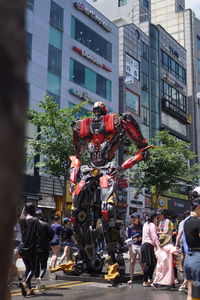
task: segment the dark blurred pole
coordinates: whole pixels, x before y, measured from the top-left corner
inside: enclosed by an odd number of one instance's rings
[[[16,218],[16,208],[19,198],[22,180],[22,176],[24,160],[24,133],[26,101],[25,68],[26,61],[25,46],[25,20],[24,16],[25,4],[25,0],[0,0],[0,296],[1,300],[10,299],[7,289],[7,278],[11,254],[13,234],[13,228]]]

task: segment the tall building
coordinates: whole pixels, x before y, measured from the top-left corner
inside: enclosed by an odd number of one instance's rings
[[[186,70],[186,50],[162,27],[159,25],[155,27],[157,27],[159,36],[159,40],[160,48],[159,46],[160,68],[160,95],[161,117],[161,128],[167,129],[174,135],[188,142],[189,142],[188,118],[187,97]]]
[[[114,23],[118,26],[124,25],[127,24],[134,24],[138,27],[144,32],[148,35],[149,33],[149,27],[151,16],[151,1],[147,0],[109,0],[109,9],[107,8],[108,2],[107,0],[86,0],[89,2],[96,8],[100,11],[108,18]]]
[[[140,125],[142,131],[147,139],[155,136],[155,132],[160,129],[167,129],[173,135],[188,142],[190,140],[187,95],[186,68],[186,50],[161,26],[156,26],[151,23],[151,16],[149,11],[145,20],[141,17],[142,13],[142,9],[150,9],[150,3],[145,1],[132,0],[122,1],[113,0],[109,1],[111,9],[106,9],[106,0],[96,0],[91,3],[103,13],[119,27],[119,43],[120,103],[120,112],[128,111],[132,113]],[[136,210],[143,214],[147,214],[151,208],[150,196],[146,190],[145,197],[136,195],[135,187],[130,187],[128,191],[128,210],[127,215],[132,211]],[[170,210],[179,213],[179,209],[183,211],[187,208],[186,196],[179,193],[167,195],[160,203]],[[140,105],[140,110],[137,110],[136,99],[139,99]],[[134,11],[135,13],[138,6],[136,17],[134,20]]]
[[[145,138],[149,139],[150,135],[150,86],[149,82],[150,78],[149,69],[149,39],[147,35],[134,24],[126,24],[119,27],[119,74],[120,78],[119,95],[119,112],[124,113],[131,113],[139,125]],[[132,186],[127,190],[119,189],[120,198],[124,199],[124,202],[128,205],[126,218],[129,219],[129,215],[137,210],[142,214],[143,202],[142,196],[136,195],[136,191]],[[126,159],[126,151],[127,145],[122,146],[120,153],[120,163]]]
[[[37,108],[38,100],[43,99],[45,94],[49,94],[59,104],[60,108],[69,107],[87,99],[89,103],[86,109],[91,110],[94,102],[99,101],[103,101],[111,112],[118,112],[119,108],[119,64],[118,51],[119,47],[118,28],[103,15],[87,2],[83,0],[79,2],[74,1],[56,0],[47,0],[43,1],[37,0],[27,0],[26,24],[27,36],[26,40],[27,44],[27,55],[28,59],[27,78],[27,82],[29,90],[29,108]],[[62,196],[62,192],[57,181],[47,176],[39,176],[34,167],[34,160],[27,165],[25,184],[23,195],[26,200],[42,199],[39,205],[55,207],[54,196]],[[32,124],[28,124],[27,129],[27,138],[31,139],[37,129]]]
[[[191,9],[185,9],[185,0],[152,0],[151,3],[152,21],[154,24],[158,24],[162,25],[168,33],[174,37],[187,51],[187,67],[188,109],[188,113],[192,115],[192,121],[190,115],[188,115],[188,121],[191,122],[190,131],[190,135],[192,142],[193,150],[197,153],[198,157],[198,161],[200,161],[200,95],[197,94],[200,92],[200,20],[197,18],[195,16]],[[179,60],[183,59],[180,55]]]

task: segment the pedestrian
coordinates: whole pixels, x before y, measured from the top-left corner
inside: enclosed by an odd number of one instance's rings
[[[30,203],[27,203],[24,208],[23,210],[19,221],[21,229],[22,237],[22,243],[20,246],[20,255],[22,258],[25,265],[25,280],[19,284],[23,296],[29,296],[34,295],[34,293],[31,287],[31,280],[34,274],[35,274],[36,264],[36,250],[39,233],[39,229],[40,225],[38,220],[35,216],[36,209],[35,208],[34,204]]]
[[[75,241],[75,239],[73,235],[73,232],[71,226],[71,220],[67,217],[63,219],[63,221],[64,227],[62,233],[62,238],[63,248],[64,246],[63,254],[60,259],[59,264],[63,264],[62,263],[66,257],[67,263],[70,260],[72,260],[72,252],[71,248]]]
[[[179,270],[181,272],[185,271],[184,270],[184,266],[185,256],[188,250],[186,245],[185,240],[183,237],[183,225],[184,223],[188,218],[190,214],[190,212],[188,209],[184,214],[184,220],[183,220],[179,223],[178,232],[176,239],[176,241],[175,245],[177,249],[181,248],[181,266]],[[184,277],[184,280],[182,284],[179,288],[178,291],[182,292],[186,292],[187,288],[187,281]]]
[[[183,234],[185,238],[188,249],[188,251],[186,254],[184,266],[186,280],[188,280],[188,295],[187,300],[192,300],[192,284],[200,286],[200,197],[196,197],[191,204],[191,209],[192,211],[190,217],[184,222],[183,227]]]
[[[174,287],[175,283],[174,268],[174,255],[178,255],[178,251],[176,247],[170,242],[171,240],[171,236],[165,233],[160,235],[159,239],[160,243],[160,249],[158,249],[155,253],[157,261],[155,272],[155,276],[152,284],[150,285],[155,289],[157,289],[158,285],[162,285],[175,288]]]
[[[168,234],[171,238],[169,241],[169,243],[172,243],[172,230],[173,232],[174,227],[173,223],[167,218],[167,211],[165,210],[160,209],[158,210],[157,211],[159,218],[160,222],[159,223],[158,230],[158,234]]]
[[[143,283],[143,287],[149,287],[152,282],[153,282],[153,274],[156,264],[157,261],[154,252],[154,248],[160,250],[159,239],[158,240],[157,229],[157,224],[158,214],[156,213],[151,213],[147,221],[143,226],[142,237],[141,255],[142,263],[144,264],[144,268],[143,273],[144,271]]]
[[[63,231],[61,224],[61,217],[56,215],[54,218],[54,222],[51,226],[52,231],[53,229],[54,234],[53,238],[50,243],[53,254],[51,259],[50,268],[52,269],[56,267],[56,265],[60,249],[60,245],[61,239],[62,229]]]
[[[143,226],[141,223],[140,219],[140,215],[137,213],[133,213],[131,216],[131,220],[132,224],[127,228],[127,238],[131,238],[131,242],[129,246],[130,264],[129,270],[130,272],[130,279],[128,282],[128,284],[132,284],[133,282],[134,269],[136,261],[137,256],[143,270],[143,266],[141,260],[141,254],[142,234],[142,230]]]
[[[36,252],[37,259],[35,275],[36,279],[36,290],[40,292],[41,290],[41,281],[45,274],[47,269],[47,263],[49,255],[49,251],[50,243],[54,236],[54,232],[53,231],[50,227],[45,218],[40,211],[37,214],[38,220],[39,218],[40,228],[39,235]]]
[[[13,248],[12,261],[9,269],[8,280],[8,285],[10,285],[14,276],[16,276],[20,282],[21,280],[22,282],[23,277],[20,273],[16,265],[17,259],[20,258],[19,251],[19,247],[22,240],[21,231],[21,229],[19,223],[17,222],[14,227],[14,233]]]

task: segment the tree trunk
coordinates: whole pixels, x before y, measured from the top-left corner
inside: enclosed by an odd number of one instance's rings
[[[16,219],[16,209],[19,199],[21,185],[24,160],[24,129],[25,119],[26,97],[25,72],[26,57],[25,53],[24,32],[24,0],[0,0],[0,78],[0,149],[1,153],[0,158],[0,244],[0,288],[1,300],[10,299],[9,293],[7,289],[7,279],[12,251],[13,229]]]

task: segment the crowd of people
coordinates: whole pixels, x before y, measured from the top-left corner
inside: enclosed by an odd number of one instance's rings
[[[57,216],[54,217],[54,223],[50,226],[47,222],[46,218],[42,215],[41,211],[36,211],[35,205],[31,203],[27,203],[22,211],[19,221],[14,228],[13,258],[11,264],[8,277],[8,285],[10,285],[14,276],[18,277],[21,292],[24,297],[34,295],[34,290],[32,289],[31,280],[35,275],[36,283],[36,290],[41,292],[41,281],[44,277],[46,273],[50,249],[52,250],[52,256],[49,268],[53,268],[56,266],[61,246],[63,249],[63,254],[59,262],[60,265],[66,258],[67,261],[71,259],[71,247],[75,241],[71,227],[71,221],[68,217],[63,219],[63,227],[61,224],[61,217]],[[24,278],[20,273],[16,265],[16,260],[21,257],[25,266],[25,273]]]
[[[185,212],[184,218],[179,224],[178,229],[167,216],[167,211],[161,210],[151,213],[146,222],[142,225],[139,214],[135,213],[131,214],[131,225],[128,226],[127,231],[128,245],[130,257],[130,279],[129,284],[133,284],[133,278],[135,262],[137,255],[144,274],[143,277],[143,287],[151,287],[155,290],[163,286],[173,288],[179,283],[178,278],[178,269],[177,271],[179,253],[181,253],[181,261],[180,272],[184,272],[184,277],[185,279],[182,284],[178,289],[181,292],[186,292],[188,295],[186,300],[192,300],[192,285],[200,287],[200,188],[198,188],[193,191],[191,198],[191,211]]]
[[[179,271],[184,273],[185,279],[179,289],[180,292],[188,292],[187,300],[191,300],[192,286],[195,285],[200,286],[200,189],[196,188],[192,193],[191,206],[191,211],[185,212],[184,219],[180,222],[178,227],[174,225],[167,215],[167,211],[163,210],[159,210],[151,213],[146,221],[142,224],[140,216],[137,212],[131,215],[131,223],[126,230],[126,245],[128,246],[130,258],[130,266],[129,264],[130,278],[128,284],[134,284],[134,272],[137,256],[143,272],[143,287],[152,287],[155,291],[161,286],[168,286],[173,289],[178,282],[178,255],[181,253],[180,259],[181,263]],[[55,215],[53,224],[49,225],[47,221],[40,211],[36,211],[34,204],[27,203],[21,213],[18,212],[19,221],[14,228],[13,257],[10,268],[8,278],[8,284],[12,283],[12,279],[15,275],[19,281],[19,285],[23,296],[35,295],[31,285],[31,280],[35,275],[36,283],[36,290],[41,291],[41,282],[46,272],[50,249],[53,251],[49,268],[55,268],[57,264],[72,260],[72,246],[76,243],[70,219],[66,217],[62,221],[60,216]],[[102,225],[101,222],[97,224],[98,237],[97,248],[98,253],[102,255],[105,248],[105,243]],[[23,278],[16,266],[16,260],[21,257],[25,266],[25,274]],[[58,262],[61,248],[63,249],[63,253]]]

